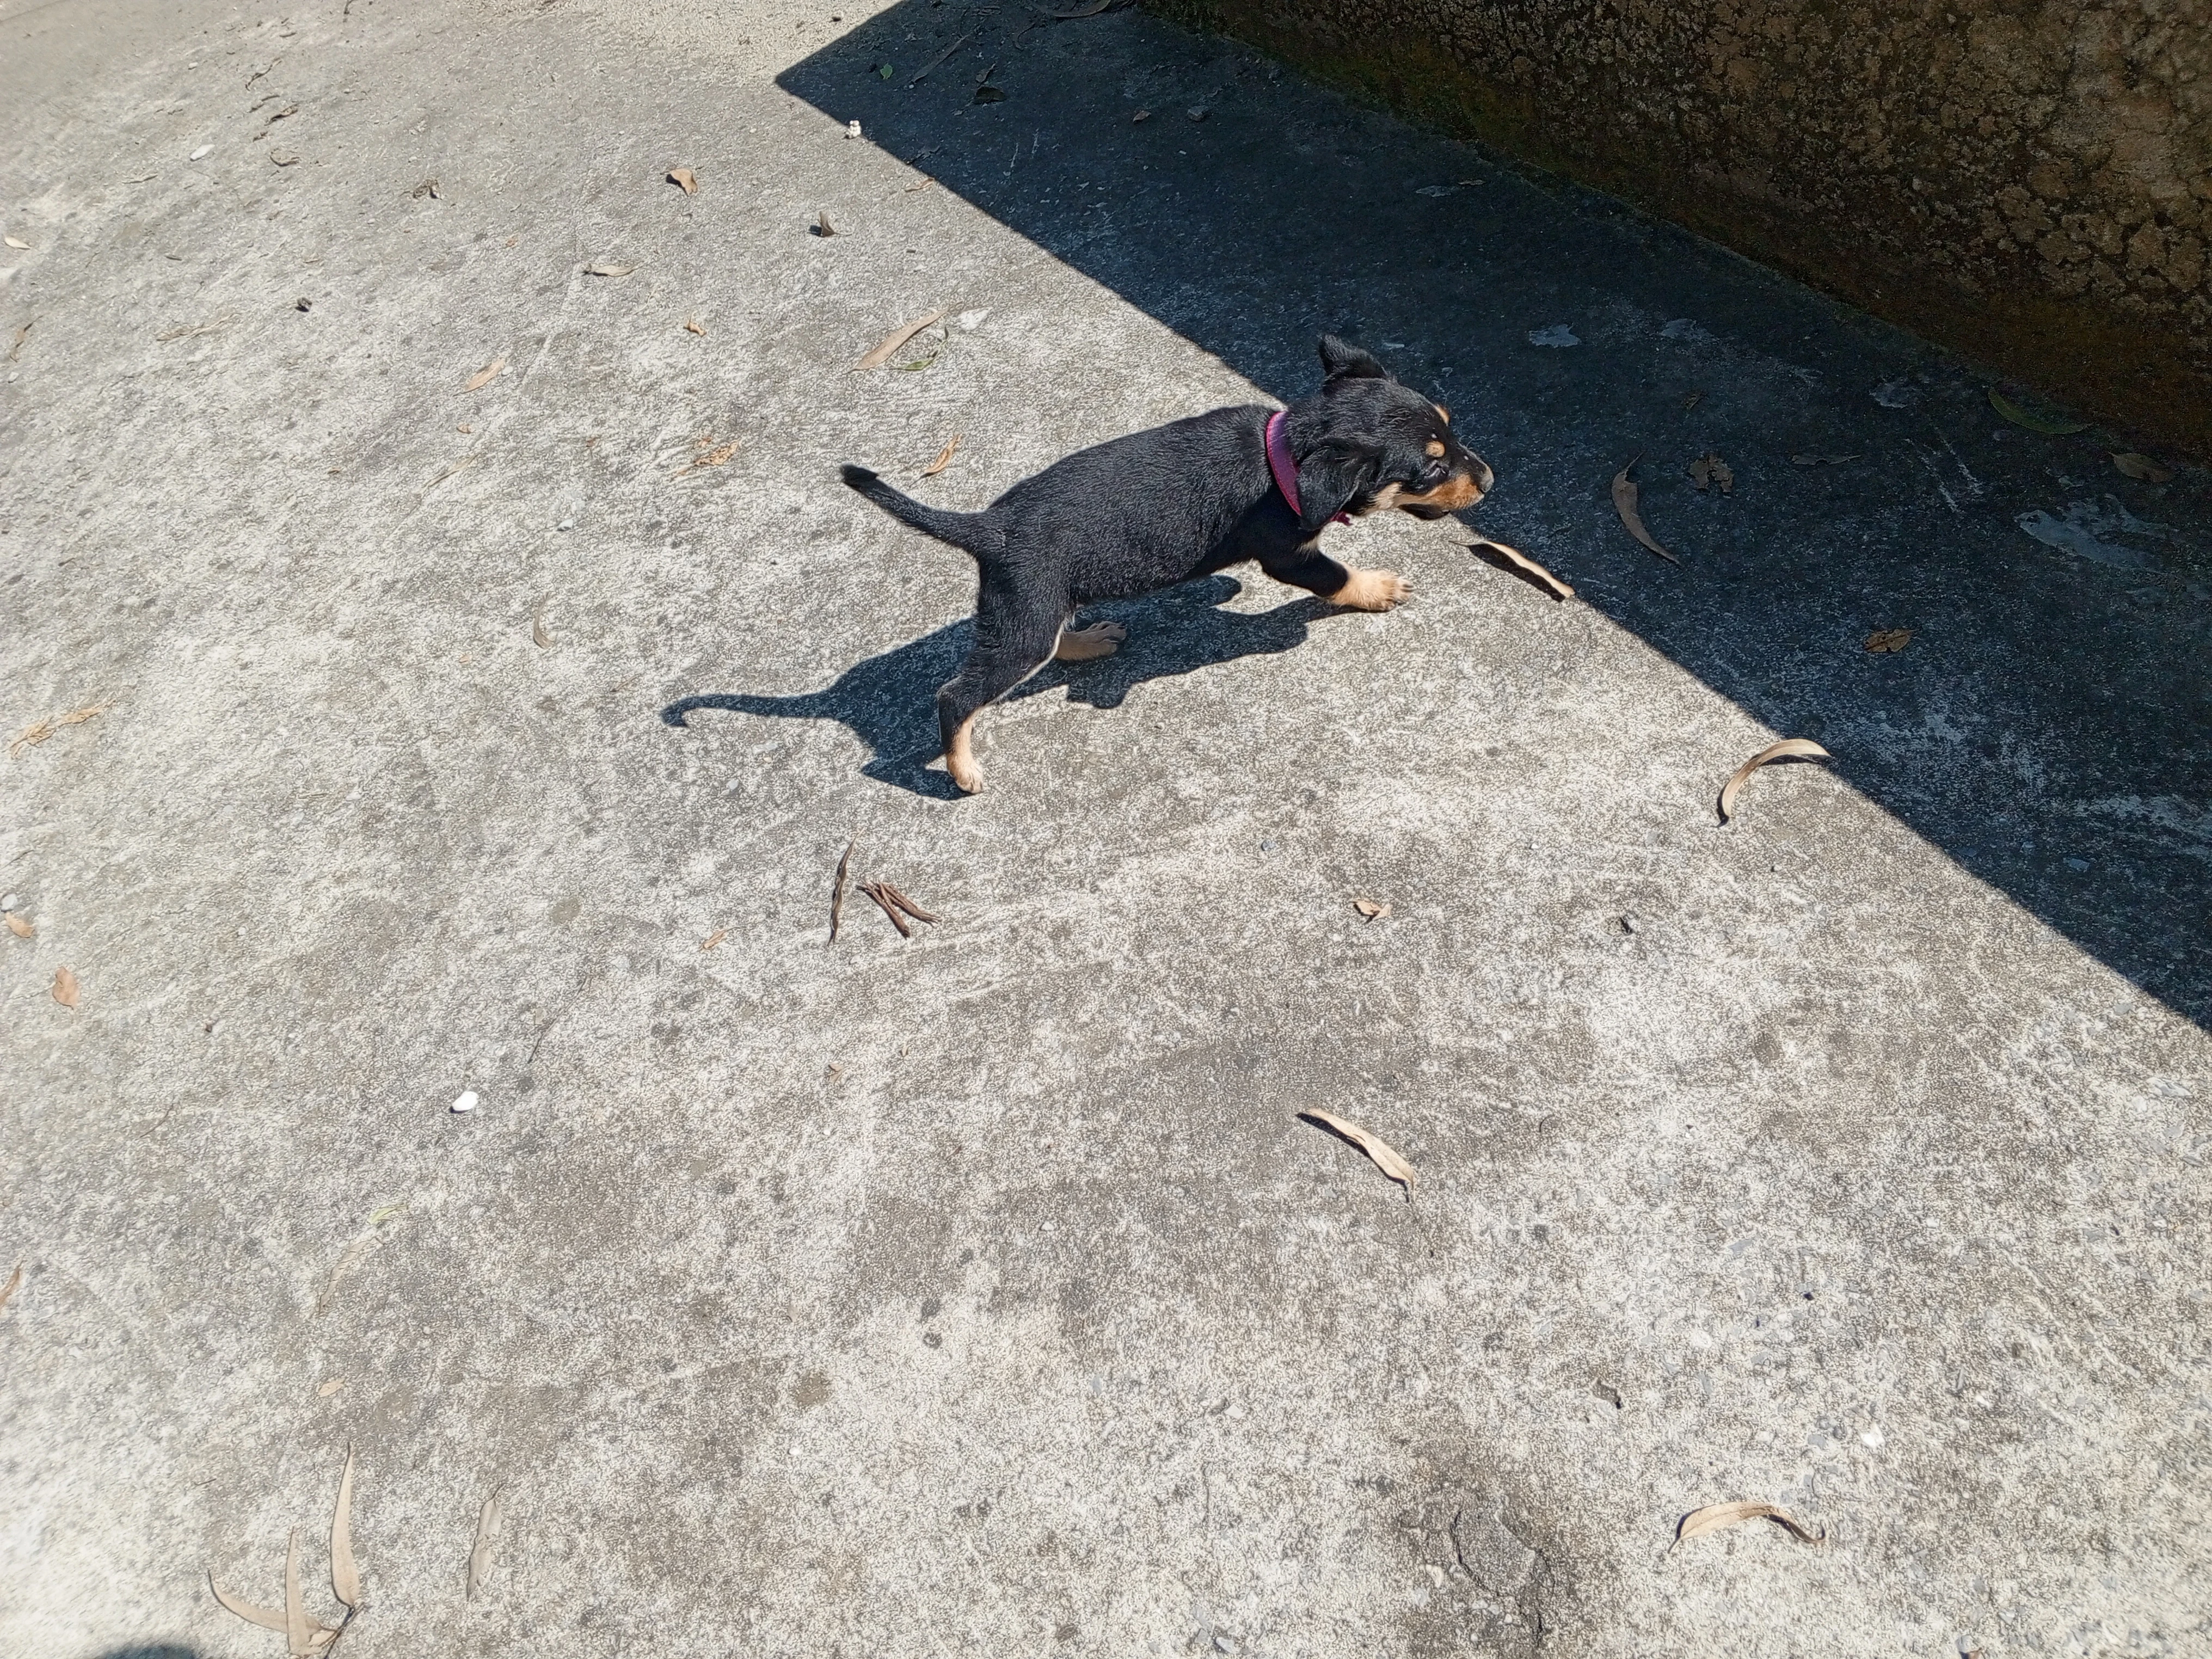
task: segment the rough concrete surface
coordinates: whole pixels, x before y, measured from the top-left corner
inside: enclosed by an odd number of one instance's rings
[[[35,933],[5,944],[3,1267],[26,1264],[0,1322],[0,1651],[46,1656],[277,1655],[207,1586],[274,1607],[294,1528],[310,1607],[330,1613],[322,1534],[349,1443],[368,1601],[349,1655],[2200,1655],[2212,1650],[2208,1436],[2207,478],[2122,477],[2103,433],[2045,437],[1996,420],[1977,374],[1674,230],[1341,103],[1248,53],[1125,10],[1058,24],[1016,9],[335,4],[60,3],[0,11],[6,324],[0,681],[9,734],[94,706],[5,758],[4,883]],[[952,799],[933,757],[930,696],[963,647],[970,573],[836,485],[840,459],[911,476],[963,434],[927,499],[971,507],[1070,447],[1223,402],[1304,394],[1322,327],[1362,340],[1444,400],[1500,483],[1467,523],[1361,522],[1331,543],[1418,585],[1396,614],[1340,616],[1245,570],[1128,606],[1118,657],[1044,673],[981,727],[988,793]],[[860,864],[945,915],[903,943],[864,898],[825,944],[830,872],[853,835]],[[1668,1548],[1686,1510],[1739,1498],[1780,1502],[1826,1542],[1752,1525]],[[1414,1199],[1295,1114],[1318,1106],[1366,1124],[1418,1166]],[[1717,828],[1719,781],[1776,735],[1817,736],[1836,760],[1769,769]],[[1474,529],[1519,546],[1579,588],[1563,605],[1468,551]],[[895,325],[943,305],[954,325],[872,374],[849,366]],[[1645,516],[1679,568],[1623,532],[1607,483],[1636,454]],[[474,1600],[464,1596],[479,1505],[498,1488],[506,1515]],[[1699,494],[1684,469],[1712,451],[1735,485]]]

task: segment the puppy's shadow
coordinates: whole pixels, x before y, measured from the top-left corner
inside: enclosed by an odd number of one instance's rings
[[[862,775],[929,798],[955,799],[959,793],[943,772],[927,766],[941,752],[934,706],[937,689],[954,673],[972,644],[974,626],[970,617],[856,664],[822,691],[781,696],[745,693],[702,693],[679,698],[661,711],[665,725],[685,729],[700,711],[842,721],[872,751]],[[1104,710],[1118,708],[1138,684],[1252,655],[1282,653],[1304,642],[1309,623],[1329,608],[1318,599],[1304,598],[1258,615],[1219,609],[1242,589],[1233,578],[1213,575],[1141,600],[1085,609],[1079,621],[1113,620],[1125,624],[1130,635],[1114,656],[1083,665],[1054,662],[1007,696],[1007,702],[1066,689],[1068,699]]]

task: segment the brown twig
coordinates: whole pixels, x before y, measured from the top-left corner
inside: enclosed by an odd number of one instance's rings
[[[830,942],[834,943],[838,934],[851,860],[857,845],[857,836],[850,840],[837,866],[834,881],[830,912]]]
[[[883,895],[915,920],[926,923],[934,923],[941,920],[939,916],[920,907],[895,886],[886,881],[878,881],[876,884]]]
[[[911,938],[912,931],[906,920],[887,894],[884,884],[878,882],[866,882],[860,884],[860,890],[873,900],[890,921],[902,938]]]

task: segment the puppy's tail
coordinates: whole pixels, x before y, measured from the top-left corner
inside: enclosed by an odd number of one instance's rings
[[[873,471],[848,463],[840,469],[844,483],[900,521],[978,556],[998,550],[1001,538],[985,514],[950,512],[933,507],[915,500],[881,479]]]

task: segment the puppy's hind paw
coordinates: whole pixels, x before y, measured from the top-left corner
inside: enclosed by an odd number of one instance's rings
[[[1392,571],[1354,569],[1344,586],[1327,597],[1328,602],[1337,606],[1377,612],[1389,611],[1411,596],[1412,585]]]
[[[1055,659],[1064,662],[1080,662],[1097,659],[1113,654],[1127,636],[1126,627],[1112,622],[1100,622],[1085,629],[1063,630],[1054,650]]]

